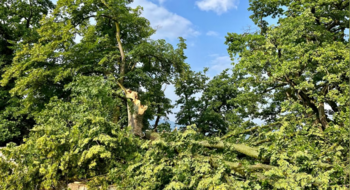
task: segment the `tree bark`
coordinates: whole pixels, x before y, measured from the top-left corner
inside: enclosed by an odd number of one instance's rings
[[[320,114],[322,115],[319,114],[322,113],[322,110],[319,109],[308,95],[301,90],[300,89],[297,93],[297,94],[301,101],[305,103],[312,109],[316,116],[316,122],[315,120],[316,125],[320,123],[323,126],[319,126],[319,129],[323,132],[325,128],[329,127],[328,126],[327,117],[325,114],[324,115]],[[290,85],[295,89],[295,83],[291,80],[285,74],[285,78]],[[320,103],[319,106],[322,106]],[[324,109],[323,108],[323,113],[324,113]]]
[[[156,133],[157,129],[160,119],[161,116],[159,114],[156,119],[155,124],[153,129]],[[158,115],[160,111],[160,105],[157,106],[158,110]]]
[[[120,52],[121,59],[120,68],[119,66],[120,70],[120,74],[119,72],[121,78],[119,79],[121,80],[119,80],[122,85],[125,85],[123,84],[124,80],[125,70],[126,65],[125,60],[125,55],[122,44],[121,39],[120,32],[120,28],[118,22],[115,22],[116,28],[116,38],[118,43],[118,47]]]

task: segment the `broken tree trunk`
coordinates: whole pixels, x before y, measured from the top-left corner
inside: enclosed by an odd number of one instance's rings
[[[126,98],[131,100],[132,101],[132,105],[127,104],[128,118],[128,126],[131,126],[132,130],[131,132],[135,135],[141,137],[145,136],[144,135],[142,131],[143,125],[142,121],[144,112],[147,110],[148,106],[143,106],[138,98],[138,93],[129,89],[125,89],[125,87],[121,84],[118,81],[117,83],[121,88],[124,91]]]
[[[126,89],[125,92],[126,98],[131,99],[132,103],[132,105],[127,104],[128,118],[128,126],[131,126],[132,128],[132,133],[137,136],[143,137],[144,135],[142,131],[143,125],[142,121],[144,112],[146,111],[148,107],[141,104],[140,100],[138,100],[138,96],[137,92],[133,91],[129,89]]]

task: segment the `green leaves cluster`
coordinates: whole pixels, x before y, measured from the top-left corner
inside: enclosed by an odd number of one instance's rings
[[[16,51],[18,51],[20,43],[32,44],[38,41],[39,36],[36,30],[41,26],[39,22],[43,16],[49,13],[54,7],[51,1],[44,0],[40,1],[33,0],[29,1],[15,0],[6,0],[1,1],[0,10],[0,76],[0,80],[3,79],[6,68],[11,67],[12,61],[15,56]],[[11,141],[21,142],[23,135],[28,134],[28,130],[33,126],[33,119],[29,117],[27,113],[21,112],[21,105],[20,101],[21,97],[11,95],[10,91],[15,85],[14,80],[8,80],[6,86],[0,86],[0,145],[2,146]]]
[[[180,111],[176,115],[178,124],[183,125],[190,125],[195,124],[203,134],[209,135],[226,134],[228,130],[229,126],[234,126],[239,125],[244,121],[232,111],[238,106],[231,100],[237,96],[238,92],[237,87],[235,84],[235,79],[231,77],[228,70],[224,71],[210,80],[205,74],[208,68],[205,68],[204,73],[189,71],[183,76],[176,79],[176,93],[180,98],[176,101],[176,105],[180,107]]]
[[[114,105],[118,104],[118,99],[114,98],[113,82],[104,80],[103,77],[79,77],[64,90],[70,90],[72,93],[70,102],[64,102],[56,97],[52,98],[50,102],[42,112],[35,117],[37,122],[36,126],[32,129],[29,137],[24,139],[24,144],[17,146],[14,144],[8,144],[7,148],[1,150],[4,156],[0,162],[2,167],[0,187],[6,189],[35,189],[38,187],[48,189],[60,186],[74,180],[87,179],[101,175],[104,176],[106,171],[119,167],[124,168],[123,164],[140,156],[138,149],[139,140],[135,139],[129,132],[129,128],[121,129],[121,127],[112,122]]]

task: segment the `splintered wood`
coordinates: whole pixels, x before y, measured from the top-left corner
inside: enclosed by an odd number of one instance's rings
[[[127,88],[125,92],[126,98],[131,99],[133,104],[133,108],[130,108],[129,104],[128,107],[128,125],[132,127],[133,133],[138,136],[143,137],[144,135],[142,131],[143,125],[142,121],[144,112],[147,110],[148,106],[143,106],[138,98],[138,93]]]

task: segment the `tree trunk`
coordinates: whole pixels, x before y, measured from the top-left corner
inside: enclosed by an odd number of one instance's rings
[[[120,34],[120,30],[119,23],[117,22],[115,22],[116,28],[116,37],[118,44],[119,52],[120,50],[121,62],[119,67],[120,71],[119,69],[120,74],[119,72],[121,79],[120,77],[119,81],[123,86],[124,84],[124,78],[123,78],[125,74],[125,69],[126,65],[125,60],[125,55],[122,44]]]
[[[159,114],[156,119],[155,124],[153,130],[153,131],[157,132],[157,129],[160,119],[161,116]],[[157,110],[159,111],[160,109]],[[159,108],[159,106],[157,107]]]
[[[128,126],[131,126],[132,128],[132,133],[137,136],[143,137],[144,135],[142,131],[143,125],[142,121],[144,112],[146,111],[148,107],[146,106],[141,105],[140,99],[139,101],[137,92],[127,89],[125,92],[127,98],[132,100],[132,105],[127,104],[128,114]]]

